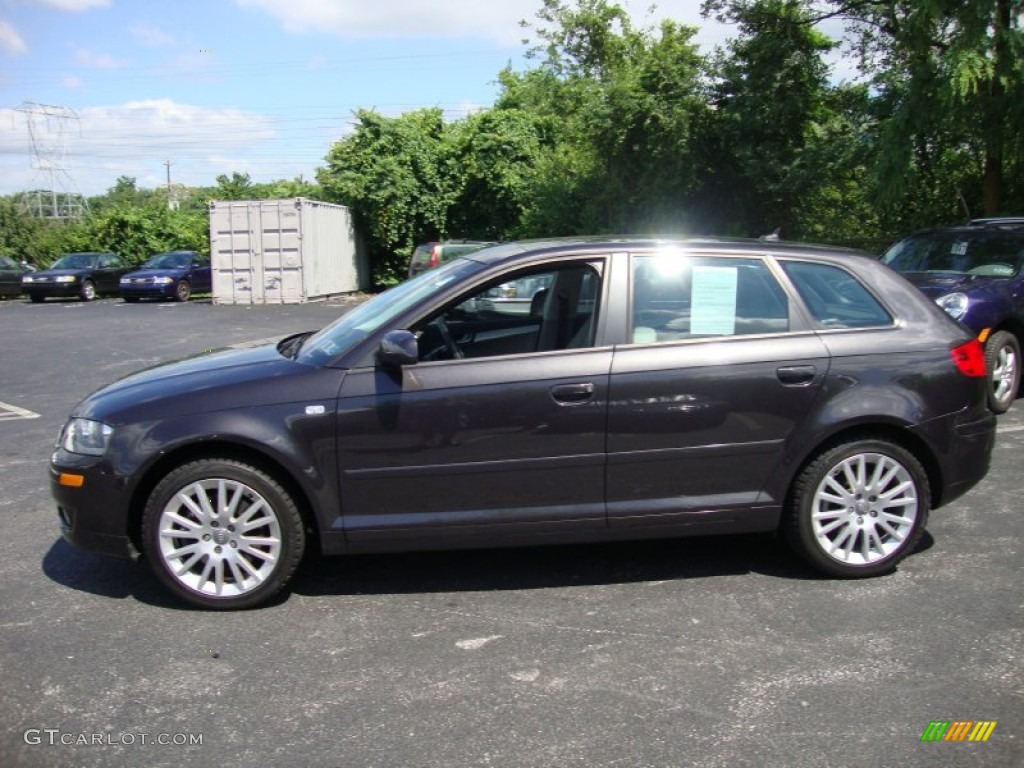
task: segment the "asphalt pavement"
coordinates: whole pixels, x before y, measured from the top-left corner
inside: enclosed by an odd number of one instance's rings
[[[94,389],[140,368],[210,349],[322,327],[351,306],[344,301],[268,307],[215,306],[206,301],[132,304],[109,299],[91,303],[0,301],[0,767],[279,766],[342,768],[437,766],[609,767],[1016,766],[1024,764],[1021,565],[1024,399],[1001,417],[992,472],[968,496],[934,513],[919,549],[890,576],[860,581],[830,581],[806,569],[771,535],[511,550],[310,558],[283,597],[261,610],[231,613],[196,611],[171,600],[144,565],[82,553],[62,542],[47,482],[47,461],[58,431],[75,403]],[[932,722],[995,722],[986,741],[921,741]]]

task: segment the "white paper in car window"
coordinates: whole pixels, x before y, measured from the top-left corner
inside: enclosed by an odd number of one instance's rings
[[[690,335],[731,335],[735,333],[737,282],[737,268],[720,267],[694,266],[692,273],[691,314]]]

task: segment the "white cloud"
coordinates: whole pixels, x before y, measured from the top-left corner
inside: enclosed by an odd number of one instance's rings
[[[164,31],[155,25],[143,22],[133,25],[129,30],[131,34],[138,42],[149,47],[164,47],[172,45],[176,42],[174,37]]]
[[[117,59],[109,53],[99,53],[80,48],[75,51],[75,61],[84,67],[98,69],[118,69],[127,66],[128,62],[123,60]]]
[[[286,151],[273,118],[233,108],[212,108],[179,103],[169,99],[149,99],[112,106],[79,109],[79,122],[65,133],[67,152],[65,162],[69,173],[84,194],[99,194],[111,186],[119,175],[136,176],[141,186],[162,186],[165,182],[164,160],[171,159],[172,180],[192,186],[213,185],[216,174],[234,170],[259,170],[279,179],[305,171],[308,175],[321,160],[327,147],[311,152],[308,159],[289,154],[290,166],[279,161]],[[10,194],[42,183],[32,166],[25,116],[10,109],[0,109],[0,194]]]
[[[110,0],[31,0],[34,4],[48,7],[63,11],[78,12],[87,10],[92,8],[105,7],[110,6]]]
[[[287,31],[294,33],[323,32],[347,38],[361,38],[375,36],[406,38],[416,37],[473,38],[514,46],[519,44],[524,34],[518,23],[523,20],[534,22],[541,5],[540,0],[503,0],[499,2],[482,2],[478,0],[450,0],[440,3],[435,0],[389,0],[385,2],[368,3],[364,0],[234,0],[240,7],[262,11],[279,20]],[[648,0],[622,3],[633,15],[635,25],[639,26],[668,17],[703,29],[702,37],[717,43],[723,36],[716,22],[703,20],[700,15],[700,4],[694,0],[664,0],[658,4],[653,16],[647,19]]]
[[[62,80],[63,85],[68,88],[75,89],[81,88],[84,84],[83,80],[79,77],[75,75],[67,75]]]
[[[0,47],[7,55],[21,55],[28,53],[28,47],[16,29],[8,22],[0,19]]]

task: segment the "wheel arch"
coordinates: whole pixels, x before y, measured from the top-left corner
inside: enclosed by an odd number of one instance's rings
[[[991,328],[991,335],[1001,331],[1008,332],[1015,336],[1019,344],[1024,348],[1024,319],[1018,318],[1014,316],[1008,316],[1002,320],[999,324]]]
[[[930,507],[934,509],[941,506],[944,488],[939,460],[924,440],[904,427],[892,423],[877,422],[849,425],[827,436],[805,452],[794,468],[789,478],[785,493],[784,509],[788,509],[793,501],[793,496],[797,480],[808,466],[824,453],[841,444],[862,440],[884,440],[898,445],[913,455],[924,468],[929,487]]]
[[[316,548],[320,549],[320,534],[313,500],[300,483],[282,462],[250,445],[223,440],[187,444],[169,452],[148,467],[133,491],[130,504],[127,533],[138,552],[144,552],[141,539],[142,519],[147,501],[157,484],[170,472],[178,467],[191,462],[207,459],[227,459],[249,464],[270,476],[286,490],[296,505],[303,521],[307,536]]]

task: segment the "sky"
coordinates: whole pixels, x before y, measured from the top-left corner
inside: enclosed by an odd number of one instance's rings
[[[372,108],[388,116],[423,107],[440,107],[451,120],[492,105],[498,93],[497,77],[502,68],[525,69],[522,20],[535,20],[540,0],[151,0],[0,0],[0,194],[50,187],[92,195],[104,193],[121,176],[134,177],[141,189],[173,184],[212,187],[218,174],[249,173],[254,182],[314,176],[331,145],[350,131],[355,110]],[[665,17],[700,28],[697,40],[708,53],[734,31],[700,16],[700,0],[661,0],[649,15],[650,0],[618,3],[632,12],[635,25],[644,26]]]

